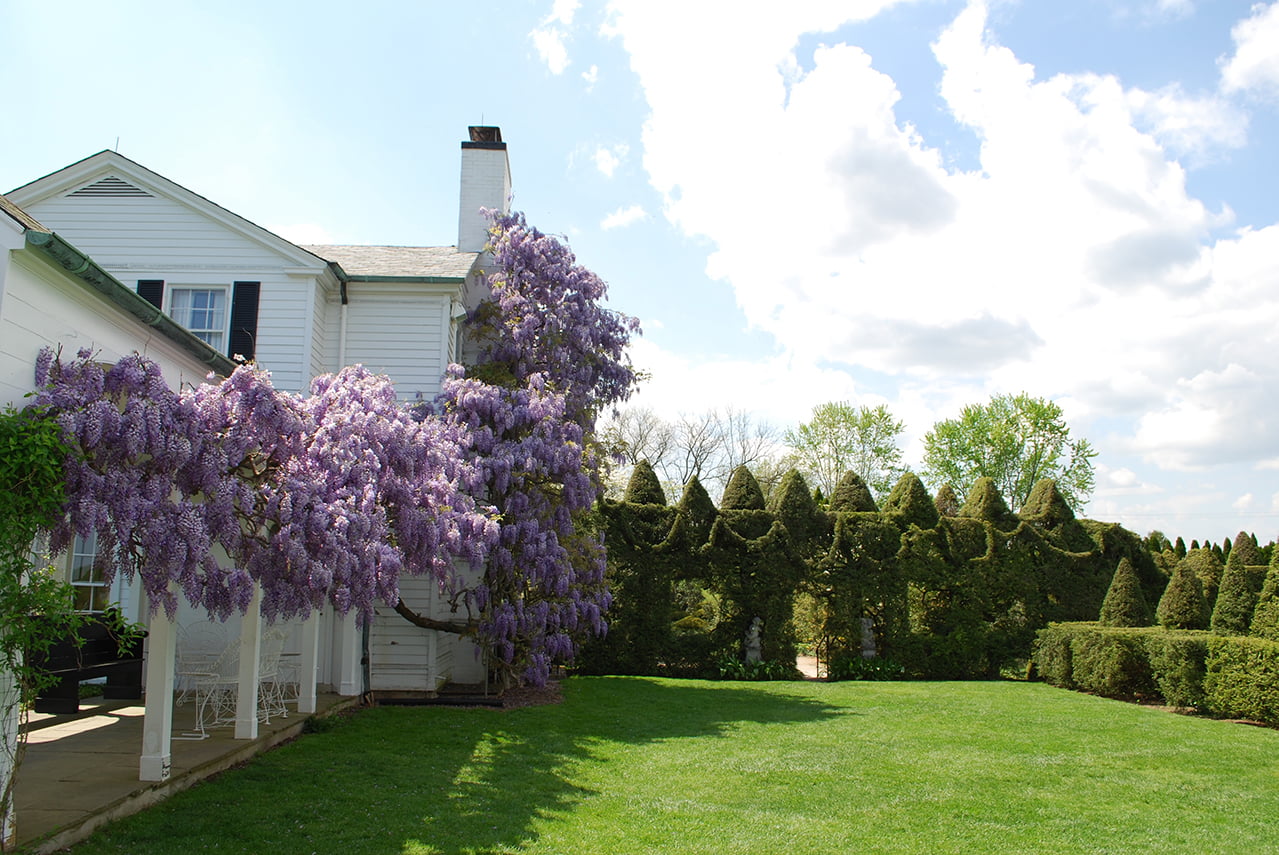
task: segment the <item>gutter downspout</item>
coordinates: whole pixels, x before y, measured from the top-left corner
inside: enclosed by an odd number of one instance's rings
[[[27,245],[39,250],[57,265],[78,278],[108,301],[173,341],[221,376],[228,376],[235,371],[235,363],[181,326],[131,289],[121,283],[90,258],[55,233],[27,229],[25,236]]]
[[[330,268],[338,278],[340,293],[340,319],[339,323],[338,358],[334,371],[339,371],[347,365],[346,354],[348,311],[349,297],[347,288],[349,277],[336,262],[330,262]]]

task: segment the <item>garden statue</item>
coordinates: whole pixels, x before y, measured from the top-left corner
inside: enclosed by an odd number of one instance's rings
[[[761,631],[763,622],[761,618],[757,616],[752,621],[746,634],[745,641],[745,661],[750,662],[756,662],[761,661]]]

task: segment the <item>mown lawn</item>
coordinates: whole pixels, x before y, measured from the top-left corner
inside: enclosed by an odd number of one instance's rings
[[[565,682],[563,704],[506,711],[417,708],[374,708],[297,741],[98,834],[75,853],[268,853],[980,853],[1258,853],[1279,851],[1279,731],[1188,717],[1025,683],[714,683],[636,678],[574,678]]]

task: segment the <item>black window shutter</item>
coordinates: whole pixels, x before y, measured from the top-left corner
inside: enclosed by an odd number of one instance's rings
[[[254,360],[257,328],[260,282],[235,282],[233,288],[230,320],[231,324],[228,356],[241,356],[246,360]]]
[[[164,280],[139,280],[137,284],[137,293],[158,309],[163,309],[163,298]]]

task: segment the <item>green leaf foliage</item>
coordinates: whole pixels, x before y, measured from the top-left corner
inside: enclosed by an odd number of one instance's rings
[[[641,460],[633,469],[625,495],[624,501],[633,504],[644,504],[667,505],[667,500],[659,479],[647,460]]]
[[[1246,551],[1243,547],[1236,547],[1231,553],[1226,564],[1211,619],[1211,630],[1218,635],[1248,635],[1258,597],[1250,587],[1243,555]],[[1248,548],[1255,550],[1250,540],[1245,539]]]
[[[978,477],[991,477],[1010,508],[1025,507],[1034,486],[1044,478],[1053,478],[1072,509],[1080,510],[1093,490],[1095,479],[1092,460],[1096,453],[1086,439],[1073,440],[1060,407],[1050,400],[1023,395],[997,395],[984,405],[967,405],[958,418],[938,422],[924,438],[923,472],[932,484],[948,483],[966,494]]]
[[[1185,541],[1181,536],[1178,536],[1174,545],[1174,551],[1178,558],[1184,558],[1188,551]]]
[[[765,499],[757,480],[746,466],[742,465],[737,467],[732,473],[726,486],[720,506],[722,510],[765,510]]]
[[[831,512],[873,512],[878,510],[874,499],[869,489],[861,477],[855,472],[850,471],[843,474],[830,497],[828,507]]]
[[[1206,629],[1208,624],[1208,611],[1204,601],[1202,583],[1187,560],[1183,560],[1177,567],[1157,607],[1156,614],[1159,625],[1169,629]]]
[[[1102,626],[1121,627],[1138,627],[1149,626],[1152,622],[1152,616],[1147,602],[1143,594],[1140,580],[1130,560],[1124,557],[1119,563],[1102,605],[1099,621]]]
[[[786,433],[785,440],[801,470],[820,487],[833,492],[839,478],[846,472],[856,472],[873,493],[882,496],[888,491],[902,470],[899,440],[905,425],[893,417],[885,405],[853,407],[849,402],[831,402],[814,407],[809,421]]]

